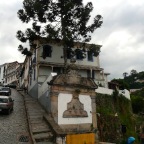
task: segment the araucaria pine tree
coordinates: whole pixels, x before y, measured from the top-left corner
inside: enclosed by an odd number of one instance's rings
[[[31,43],[36,39],[42,37],[46,38],[50,41],[53,40],[62,42],[63,48],[64,64],[66,68],[67,60],[67,50],[72,48],[74,44],[74,42],[81,42],[84,44],[90,41],[91,39],[91,35],[94,31],[95,30],[101,26],[103,22],[102,20],[102,16],[97,14],[94,18],[93,23],[89,24],[88,26],[88,22],[90,18],[90,14],[93,10],[93,6],[91,2],[88,2],[85,6],[82,1],[83,0],[24,0],[23,3],[23,9],[18,10],[18,16],[22,22],[27,23],[32,22],[32,26],[31,28],[27,28],[25,32],[23,32],[20,30],[18,31],[16,36],[21,42],[25,42],[28,41]],[[23,46],[19,45],[19,50],[23,50]],[[27,51],[27,49],[24,50]]]

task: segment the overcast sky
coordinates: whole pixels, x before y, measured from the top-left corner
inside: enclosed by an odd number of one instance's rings
[[[103,16],[103,23],[102,27],[98,29],[93,33],[91,43],[99,44],[102,45],[100,56],[100,62],[101,68],[104,68],[104,71],[110,73],[109,80],[116,78],[122,78],[125,71],[129,74],[132,69],[138,70],[136,72],[144,71],[144,30],[144,0],[84,0],[84,3],[90,1],[93,3],[94,9],[90,16],[92,17],[95,15],[99,14]],[[8,62],[12,62],[17,60],[19,62],[23,62],[25,57],[18,52],[17,48],[20,43],[16,38],[16,32],[19,30],[25,30],[27,25],[20,21],[17,16],[17,11],[22,8],[22,4],[23,0],[14,0],[4,1],[0,0],[0,20],[1,18],[0,27],[0,65]]]

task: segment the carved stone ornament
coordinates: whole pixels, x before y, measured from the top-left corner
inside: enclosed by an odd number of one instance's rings
[[[84,117],[88,117],[88,115],[86,111],[85,112],[83,104],[79,101],[79,97],[78,93],[74,93],[72,98],[71,102],[67,103],[67,110],[64,111],[63,116],[65,118],[71,118]]]

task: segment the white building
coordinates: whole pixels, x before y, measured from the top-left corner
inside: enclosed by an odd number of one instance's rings
[[[22,64],[16,61],[13,62],[4,64],[4,72],[3,70],[4,78],[4,85],[6,85],[13,84],[18,85],[18,76],[21,70],[21,66]]]
[[[53,75],[50,74],[53,73],[60,74],[64,72],[64,66],[63,51],[63,47],[61,43],[57,43],[53,42],[54,43],[48,43],[46,39],[42,39],[34,42],[35,46],[30,48],[30,50],[32,54],[32,56],[26,56],[21,74],[20,86],[24,88],[25,86],[28,90],[28,93],[32,96],[39,100],[42,104],[46,106],[47,104],[47,98],[46,96],[48,92],[48,86],[47,82],[51,80],[53,76]],[[99,55],[96,57],[89,53],[89,48],[92,44],[88,44],[86,45],[87,49],[86,56],[83,60],[77,54],[76,57],[76,63],[75,63],[78,67],[79,74],[83,77],[88,77],[94,80],[97,85],[101,85],[103,87],[108,88],[108,82],[107,77],[110,73],[104,73],[104,69],[100,67],[100,57]],[[75,44],[75,46],[71,49],[75,50],[80,48],[79,44]],[[68,56],[67,63],[70,64],[70,59]],[[96,45],[99,50],[102,46],[100,45]]]
[[[0,66],[0,84],[3,85],[4,83],[4,76],[5,64],[1,65]]]

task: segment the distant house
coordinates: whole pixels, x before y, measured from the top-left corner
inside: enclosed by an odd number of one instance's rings
[[[138,79],[134,82],[144,83],[144,80]]]
[[[108,82],[108,88],[111,89],[115,90],[119,90],[119,86],[121,86],[117,83],[113,82]]]
[[[4,72],[3,70],[4,78],[4,85],[15,84],[15,85],[19,85],[18,76],[21,70],[21,68],[22,64],[16,61],[13,62],[4,64]]]
[[[2,64],[4,65],[0,65],[0,85],[3,85],[4,83],[4,77],[5,65],[7,64]]]

